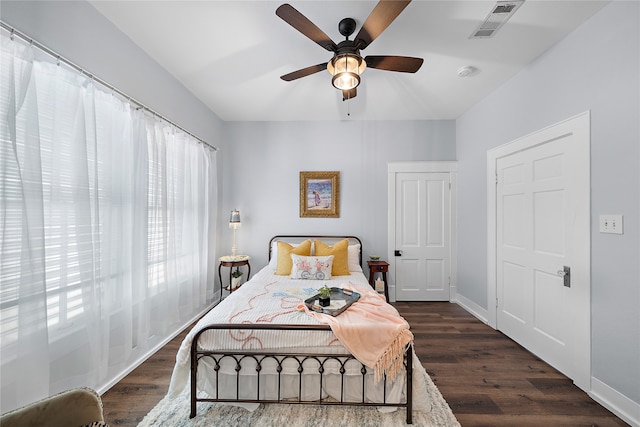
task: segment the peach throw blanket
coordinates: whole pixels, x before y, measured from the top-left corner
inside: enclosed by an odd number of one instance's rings
[[[335,317],[309,310],[304,303],[300,307],[323,324],[328,324],[340,342],[361,362],[374,370],[374,376],[376,383],[385,373],[388,379],[394,380],[396,376],[403,368],[403,356],[407,345],[413,340],[413,336],[405,319],[401,317],[395,308],[386,302],[385,297],[367,286],[360,286],[350,283],[346,283],[340,286],[344,289],[351,289],[361,294],[360,299],[341,314]]]

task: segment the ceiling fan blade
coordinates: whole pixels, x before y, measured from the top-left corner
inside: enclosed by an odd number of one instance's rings
[[[281,75],[281,79],[286,81],[290,81],[304,77],[318,72],[327,69],[327,62],[319,64],[301,69],[287,74],[282,76]]]
[[[337,49],[337,45],[331,40],[329,36],[325,33],[307,18],[297,10],[288,4],[283,4],[277,8],[276,15],[296,29],[301,33],[328,51],[335,52]]]
[[[401,72],[410,73],[414,73],[418,71],[422,65],[424,60],[422,58],[418,58],[401,56],[378,56],[372,55],[364,58],[368,68],[373,68],[383,70]]]
[[[342,91],[343,97],[343,101],[345,101],[356,97],[357,95],[357,90],[356,88],[352,88],[352,89]]]
[[[412,0],[381,0],[372,11],[364,23],[354,40],[359,44],[359,49],[364,49],[384,31],[397,17]]]

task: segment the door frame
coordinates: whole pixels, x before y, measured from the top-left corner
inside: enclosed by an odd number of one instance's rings
[[[449,173],[450,179],[450,199],[449,203],[450,215],[450,226],[449,235],[450,239],[449,294],[449,301],[453,300],[457,294],[457,212],[456,208],[457,180],[457,161],[417,161],[413,162],[396,162],[388,163],[388,198],[387,202],[388,210],[388,238],[387,259],[389,263],[388,286],[390,302],[396,302],[395,263],[395,257],[394,253],[396,237],[396,174],[401,173]]]
[[[587,267],[583,274],[586,279],[587,289],[578,296],[578,306],[575,319],[577,326],[574,353],[574,360],[576,368],[574,382],[577,386],[586,391],[590,391],[591,383],[591,240],[590,220],[591,214],[590,187],[590,112],[587,111],[528,135],[487,151],[487,306],[489,326],[497,329],[497,195],[497,159],[529,149],[553,139],[559,132],[565,135],[570,132],[577,136],[582,143],[578,146],[578,165],[571,165],[580,168],[580,174],[584,174],[588,177],[583,187],[576,190],[583,192],[586,197],[588,211],[586,225],[580,231],[581,242],[577,244],[576,255]]]

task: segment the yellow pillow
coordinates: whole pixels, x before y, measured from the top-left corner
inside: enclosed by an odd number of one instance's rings
[[[310,240],[306,240],[297,246],[293,246],[285,242],[277,241],[277,265],[275,275],[291,275],[292,263],[291,254],[303,256],[310,256],[311,242]]]
[[[345,239],[332,246],[330,246],[323,242],[318,240],[314,241],[315,249],[315,256],[325,256],[334,255],[332,270],[332,276],[350,275],[348,264],[348,239]]]

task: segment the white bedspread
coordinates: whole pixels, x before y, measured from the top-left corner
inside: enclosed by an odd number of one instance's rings
[[[330,280],[299,280],[291,279],[287,276],[278,276],[267,266],[231,294],[201,319],[185,338],[178,352],[170,387],[170,395],[178,395],[186,384],[189,376],[190,348],[194,336],[202,327],[212,324],[242,323],[283,324],[322,324],[297,308],[306,299],[316,294],[318,289],[323,286],[348,288],[350,282],[369,284],[362,272],[354,272],[349,276],[335,276]],[[309,342],[309,332],[301,331],[225,331],[208,331],[200,337],[199,348],[206,349],[231,350],[236,349],[248,350],[253,349],[260,350],[289,349],[293,352],[300,351],[315,351],[334,354],[348,352],[330,331],[313,331],[313,343]]]
[[[319,281],[313,280],[295,280],[285,276],[278,276],[267,266],[227,297],[201,319],[185,338],[177,354],[168,395],[174,397],[180,394],[188,382],[190,373],[190,350],[193,336],[206,325],[236,323],[288,324],[301,324],[320,325],[319,321],[297,308],[304,300],[316,294],[318,289],[326,284],[330,287],[349,288],[350,282],[368,286],[368,281],[362,272],[354,272],[349,276],[335,276],[330,280]],[[221,330],[204,332],[201,336],[198,344],[200,349],[215,350],[271,350],[296,352],[307,351],[330,354],[349,354],[331,331],[263,331]],[[421,382],[420,375],[427,375],[414,354],[414,374],[414,390]],[[414,397],[414,409],[419,410],[428,406],[427,402],[422,402],[419,393]],[[392,394],[402,393],[404,375],[397,382]],[[359,370],[354,366],[354,374],[359,376]],[[200,374],[198,388],[208,388],[200,385]],[[209,394],[211,390],[203,390]]]

